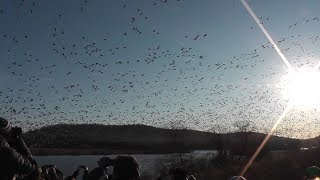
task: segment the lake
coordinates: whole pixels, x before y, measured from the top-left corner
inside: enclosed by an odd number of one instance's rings
[[[67,155],[63,156],[36,156],[34,157],[40,166],[45,165],[53,164],[54,165],[63,172],[65,176],[71,175],[75,171],[79,165],[86,165],[89,169],[89,171],[98,166],[97,161],[104,155],[86,155],[76,156]],[[175,154],[132,154],[139,162],[141,166],[141,173],[143,174],[154,175],[157,168],[162,162],[167,162],[179,156]],[[188,158],[193,157],[197,159],[201,158],[208,159],[214,154],[214,151],[195,151],[191,153],[184,154],[183,158]],[[105,155],[111,158],[114,158],[119,155]]]

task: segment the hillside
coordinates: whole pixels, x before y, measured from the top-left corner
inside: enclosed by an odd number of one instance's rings
[[[24,133],[24,138],[33,151],[37,153],[39,149],[47,149],[47,150],[37,154],[56,154],[60,150],[64,154],[72,154],[76,151],[81,154],[99,153],[123,153],[121,152],[151,153],[188,152],[194,150],[201,150],[216,149],[220,147],[230,149],[234,152],[239,152],[246,151],[246,153],[252,153],[262,141],[265,136],[264,134],[251,132],[245,133],[216,134],[212,133],[192,130],[172,130],[142,125],[109,125],[87,124],[57,124]],[[297,148],[300,144],[300,140],[273,136],[270,140],[266,149],[270,150],[281,149],[288,149]],[[72,149],[72,151],[66,151],[66,149]],[[54,150],[50,153],[48,149]],[[104,151],[93,151],[99,149]]]

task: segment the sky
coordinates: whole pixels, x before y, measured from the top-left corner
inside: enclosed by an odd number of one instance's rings
[[[239,0],[200,0],[134,0],[68,0],[46,1],[0,0],[0,116],[7,118],[14,124],[28,130],[48,125],[62,123],[136,124],[144,124],[159,127],[173,128],[173,124],[192,129],[217,132],[230,132],[238,130],[235,124],[250,124],[250,131],[268,132],[289,102],[283,91],[282,80],[288,69]],[[249,4],[294,68],[314,67],[319,59],[320,2],[316,0],[303,1],[295,0],[249,0]],[[319,111],[315,108],[293,108],[279,126],[276,135],[303,138],[318,136],[319,122]]]

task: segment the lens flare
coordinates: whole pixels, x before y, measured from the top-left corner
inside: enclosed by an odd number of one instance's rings
[[[255,21],[261,30],[265,35],[274,48],[281,58],[284,63],[285,63],[289,70],[290,71],[292,70],[292,66],[291,65],[287,59],[283,54],[272,38],[268,32],[264,27],[263,25],[257,17],[254,12],[249,5],[245,0],[241,0],[242,3],[246,9]]]
[[[283,94],[285,98],[289,100],[289,103],[293,106],[301,108],[312,108],[319,107],[320,105],[320,72],[317,71],[313,69],[308,70],[290,71],[284,78],[284,82]]]
[[[320,73],[317,71],[320,66],[320,60],[318,63],[312,70],[306,71],[294,71],[291,65],[273,40],[271,36],[257,17],[254,12],[249,5],[245,0],[241,0],[243,5],[272,45],[288,68],[287,82],[285,87],[284,94],[288,96],[289,102],[288,106],[282,113],[266,137],[255,152],[243,169],[240,174],[241,176],[245,174],[257,156],[268,141],[277,127],[282,121],[285,116],[293,106],[309,106],[313,107],[320,104],[320,84],[318,84],[320,81]]]
[[[263,25],[257,17],[254,12],[249,5],[245,0],[241,0],[242,3],[246,9],[252,17],[259,27],[264,34],[272,45],[276,51],[279,55],[282,60],[286,65],[288,68],[288,72],[292,72],[293,70],[292,66],[291,65],[287,59],[283,54],[270,35]],[[240,175],[243,176],[252,164],[255,159],[265,145],[268,141],[271,136],[285,116],[290,109],[291,107],[291,105],[289,105],[289,107],[285,109],[276,122],[273,127],[270,131],[266,137],[260,145],[249,161],[245,166],[241,172]]]
[[[292,106],[288,106],[282,113],[270,131],[262,142],[257,149],[248,162],[243,169],[240,174],[240,176],[243,176],[247,171],[254,161],[263,148],[266,144],[277,128],[278,126],[282,121],[285,117],[288,112],[290,111],[291,107]]]

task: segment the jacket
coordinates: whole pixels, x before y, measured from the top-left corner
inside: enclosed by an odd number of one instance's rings
[[[20,175],[33,173],[36,169],[36,166],[32,163],[30,158],[26,156],[19,153],[16,149],[9,145],[9,144],[7,140],[4,136],[0,135],[0,164],[1,162],[0,168],[1,166],[0,173],[0,179],[3,180],[8,180],[13,178],[15,174]]]

